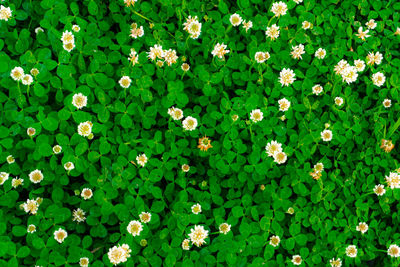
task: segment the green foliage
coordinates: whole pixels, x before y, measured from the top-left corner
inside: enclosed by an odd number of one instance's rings
[[[386,177],[398,175],[397,145],[399,141],[400,3],[391,0],[375,1],[358,0],[288,1],[286,14],[276,17],[272,11],[273,2],[260,0],[160,1],[139,0],[128,7],[123,1],[75,0],[6,1],[1,3],[12,11],[11,19],[0,21],[0,218],[0,266],[77,266],[82,258],[88,258],[90,266],[112,266],[108,252],[115,246],[127,244],[132,252],[122,266],[289,266],[295,254],[301,256],[303,266],[328,266],[332,258],[340,258],[345,266],[399,266],[399,260],[388,256],[387,250],[391,244],[400,245],[399,222],[400,190],[389,186]],[[354,81],[346,83],[335,68],[343,58],[353,67],[358,59],[368,62],[368,54],[377,52],[383,55],[381,63],[367,64]],[[200,247],[190,240],[188,251],[182,248],[195,226],[201,226],[209,233]],[[184,25],[190,15],[201,23],[201,34],[193,39]],[[269,156],[264,149],[275,140],[279,143],[286,158],[279,162],[276,152]],[[166,56],[151,60],[150,50],[160,44],[166,54],[176,52],[177,58],[172,60]],[[12,72],[19,66],[32,77],[32,82],[15,81]],[[294,70],[295,80],[283,86],[279,80],[282,69]],[[364,41],[357,35],[372,18],[377,24]],[[142,230],[137,236],[128,232],[131,221],[142,221]],[[212,54],[217,43],[226,45],[227,53],[219,58]],[[273,40],[265,34],[272,25],[279,26],[279,37]],[[300,44],[305,45],[300,59],[295,59],[290,52]],[[348,245],[355,245],[358,251],[355,259],[345,255]],[[230,18],[236,12],[244,21],[237,27],[231,25]],[[54,232],[63,228],[69,235],[58,243]],[[372,75],[381,72],[386,78],[381,86],[373,81]],[[385,185],[386,192],[380,197],[373,192],[377,184]],[[325,142],[320,133],[326,129],[332,131],[333,139]],[[78,93],[87,96],[86,103],[78,108],[76,100]],[[44,179],[35,183],[30,174],[39,169]],[[361,221],[368,224],[368,231],[363,234],[356,228]],[[284,112],[278,103],[285,97],[291,106]],[[257,62],[257,52],[269,52],[262,64]],[[219,226],[225,222],[231,227],[227,234],[220,233]],[[66,30],[73,35],[73,42],[61,41]],[[197,127],[186,129],[189,116],[197,121]],[[173,119],[172,107],[182,112],[183,118]],[[327,50],[324,59],[317,58],[318,48]],[[278,236],[281,242],[276,246],[271,245],[272,236]],[[37,212],[27,206],[28,200],[37,203]],[[262,120],[251,119],[256,110],[262,113]],[[143,212],[151,213],[151,220],[145,223]],[[385,99],[391,99],[391,108],[382,106]],[[324,88],[317,94],[312,87],[319,84]],[[131,80],[126,87],[122,80],[126,75]],[[302,27],[305,20],[311,24],[309,30]],[[322,163],[323,171],[317,172],[317,163]],[[194,204],[200,204],[201,211],[195,212]],[[82,221],[77,220],[80,211],[84,212]],[[337,97],[343,98],[343,104],[337,105]],[[135,53],[138,61],[127,59]],[[250,20],[253,26],[246,30],[245,26]],[[35,128],[34,134],[29,134],[28,128]]]

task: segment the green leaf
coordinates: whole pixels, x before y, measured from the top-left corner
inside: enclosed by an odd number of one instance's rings
[[[91,0],[89,3],[88,8],[89,14],[93,15],[97,15],[98,13],[98,7],[95,1]]]

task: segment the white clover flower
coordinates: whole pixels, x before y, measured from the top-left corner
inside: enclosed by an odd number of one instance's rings
[[[31,127],[27,129],[27,132],[28,136],[33,137],[31,136],[35,135],[36,131],[36,129]]]
[[[190,248],[190,241],[189,239],[185,239],[183,240],[181,245],[183,250],[189,250]]]
[[[182,167],[181,166],[183,172],[189,172],[190,168],[191,167],[187,164],[183,164]]]
[[[60,228],[58,230],[54,232],[54,239],[61,244],[65,240],[68,235],[66,231],[64,229]]]
[[[85,257],[81,257],[83,258],[80,258],[79,263],[80,267],[88,267],[89,265],[89,258]]]
[[[167,63],[168,66],[170,66],[177,61],[178,57],[176,54],[176,50],[168,49],[170,50],[165,50],[164,53],[164,58]]]
[[[82,199],[83,197],[85,201],[86,200],[90,199],[93,195],[93,194],[92,190],[88,188],[84,188],[81,193]]]
[[[292,263],[295,265],[301,265],[302,261],[302,259],[300,255],[294,255],[292,258]]]
[[[400,188],[400,175],[398,173],[394,172],[390,172],[389,176],[386,176],[385,178],[387,182],[389,187],[391,187],[391,189],[398,188]]]
[[[282,152],[282,144],[277,142],[273,140],[267,144],[265,150],[266,148],[266,153],[267,153],[269,157],[273,157],[277,152]]]
[[[219,228],[219,232],[226,235],[229,231],[230,233],[231,228],[231,227],[232,226],[227,223],[223,223],[221,224],[220,224]]]
[[[346,249],[346,255],[349,257],[355,258],[357,255],[357,249],[355,245],[349,245]]]
[[[73,36],[72,32],[68,31],[64,31],[62,35],[61,40],[63,43],[64,44],[73,43],[75,42],[74,35]]]
[[[78,134],[84,137],[88,137],[92,132],[92,126],[93,126],[92,122],[88,121],[84,122],[83,122],[78,125]]]
[[[359,225],[356,226],[356,230],[361,232],[363,234],[367,232],[368,230],[368,225],[364,222],[360,222]]]
[[[39,27],[38,27],[36,28],[35,29],[35,33],[38,34],[41,32],[43,33],[44,32],[43,28]]]
[[[0,172],[0,185],[3,185],[5,181],[7,181],[9,178],[9,173],[4,172]]]
[[[30,181],[33,183],[39,183],[43,180],[44,176],[40,170],[37,169],[33,171],[29,174]]]
[[[270,58],[270,54],[267,52],[256,52],[255,57],[255,61],[256,59],[257,63],[263,63]]]
[[[376,24],[374,19],[370,19],[367,23],[364,24],[369,28],[367,29],[375,29],[376,25],[377,27],[377,22]]]
[[[73,219],[71,220],[75,221],[79,222],[77,223],[84,222],[86,218],[85,215],[86,214],[82,209],[78,208],[79,209],[74,210],[72,216],[73,214]]]
[[[189,71],[190,67],[191,66],[187,63],[182,63],[181,68],[184,72],[185,72]]]
[[[28,225],[27,231],[28,233],[32,233],[36,232],[36,226],[32,224]]]
[[[157,44],[152,47],[150,47],[150,51],[148,52],[147,53],[149,58],[153,61],[158,58],[159,59],[163,59],[164,57],[164,51],[161,45],[157,45]]]
[[[18,186],[23,185],[23,181],[25,181],[21,178],[13,178],[11,183],[13,188],[17,188]]]
[[[61,153],[62,149],[62,147],[58,145],[56,145],[53,147],[53,151],[56,155],[57,154]]]
[[[67,52],[71,52],[75,47],[75,43],[71,42],[73,43],[65,43],[64,42],[63,47]]]
[[[380,65],[382,61],[383,57],[383,56],[380,52],[376,52],[375,54],[371,52],[367,55],[367,64],[369,65],[373,65],[375,64]]]
[[[11,164],[15,162],[15,158],[11,155],[9,155],[9,157],[8,155],[6,159],[8,164]]]
[[[391,106],[391,100],[389,99],[384,99],[384,101],[382,103],[385,108],[390,108]]]
[[[274,157],[274,162],[279,163],[277,164],[282,164],[286,162],[287,158],[287,156],[285,152],[281,151],[280,152],[276,152],[273,157]]]
[[[319,59],[324,59],[326,55],[326,50],[322,48],[318,48],[316,52],[315,53],[315,57],[317,57]]]
[[[369,34],[368,36],[369,30],[363,31],[362,27],[359,27],[358,32],[359,33],[355,35],[364,41],[365,41],[366,37],[367,38],[371,36]]]
[[[297,4],[299,4],[303,2],[303,0],[292,0]]]
[[[334,68],[335,73],[338,75],[342,75],[342,74],[344,71],[346,69],[351,66],[350,65],[346,60],[342,59],[343,60],[340,60]]]
[[[383,73],[379,72],[375,73],[374,73],[371,78],[373,82],[373,84],[379,87],[380,87],[385,83],[386,79],[385,75]]]
[[[336,97],[335,100],[334,99],[336,105],[340,107],[341,105],[342,107],[343,102],[344,102],[342,97]]]
[[[291,104],[290,101],[289,101],[285,98],[281,99],[278,102],[279,106],[279,110],[284,112],[288,110],[289,109]]]
[[[32,199],[33,200],[28,199],[25,203],[22,204],[22,207],[26,213],[35,214],[36,214],[38,210],[39,204],[36,200]]]
[[[384,185],[378,184],[377,186],[376,184],[373,190],[374,192],[377,196],[381,196],[384,195],[386,191],[384,187]]]
[[[357,68],[353,66],[349,66],[344,69],[343,70],[341,74],[343,81],[347,82],[349,84],[356,81],[358,77],[358,75]]]
[[[260,122],[258,121],[262,121],[263,117],[263,111],[262,113],[260,109],[254,109],[256,110],[252,110],[252,112],[250,114],[250,119],[255,123]]]
[[[32,84],[33,81],[33,77],[29,74],[25,74],[22,79],[22,84],[24,85],[28,85]]]
[[[236,13],[232,15],[231,15],[229,20],[230,20],[231,25],[235,27],[239,26],[242,22],[242,18]]]
[[[192,227],[191,232],[189,235],[190,238],[192,243],[198,247],[199,247],[203,244],[206,243],[205,240],[208,236],[208,230],[205,230],[203,226],[195,225],[195,226],[194,230]]]
[[[281,2],[277,2],[273,3],[272,8],[271,6],[271,11],[274,13],[275,17],[279,17],[286,14],[288,9],[286,4],[284,2],[280,1]]]
[[[65,170],[70,171],[74,169],[75,167],[73,163],[71,162],[66,162],[64,165]]]
[[[323,141],[327,142],[332,140],[333,134],[332,136],[332,131],[327,129],[325,129],[325,130],[321,132],[321,137]]]
[[[192,131],[195,130],[198,125],[197,119],[190,116],[189,116],[185,118],[182,123],[183,128],[188,131]]]
[[[302,28],[305,30],[309,29],[313,26],[312,23],[311,23],[308,21],[303,21],[302,24]]]
[[[195,204],[191,207],[192,213],[197,215],[198,214],[202,211],[201,206],[201,205],[197,203],[198,204]]]
[[[10,7],[6,7],[2,5],[0,7],[0,20],[8,21],[8,19],[10,19],[12,15],[12,9],[11,11]]]
[[[136,220],[134,220],[130,222],[127,227],[127,231],[133,236],[139,236],[142,230],[143,230],[143,226],[141,222]]]
[[[197,39],[200,35],[201,33],[202,23],[201,23],[197,20],[197,16],[193,19],[189,19],[188,18],[186,26],[184,22],[184,24],[186,31],[190,34],[190,38],[195,39]],[[190,16],[188,17],[190,18]]]
[[[38,69],[36,68],[32,68],[30,71],[31,75],[35,76],[35,77],[40,73]]]
[[[131,84],[131,80],[129,76],[123,76],[119,81],[120,86],[124,88],[129,88],[130,84]]]
[[[143,26],[138,27],[137,23],[133,23],[131,24],[131,28],[130,32],[131,32],[130,36],[135,39],[136,39],[143,36],[144,35],[144,31]]]
[[[21,81],[24,76],[24,70],[20,67],[16,67],[12,69],[10,73],[11,78],[15,80],[16,81]]]
[[[81,93],[77,93],[79,94],[74,94],[72,99],[72,103],[77,109],[81,109],[87,105],[87,96],[86,96]]]
[[[110,261],[113,265],[117,265],[121,263],[126,262],[127,260],[130,256],[131,250],[129,246],[130,245],[124,244],[116,246],[115,246],[109,249],[107,255]],[[130,1],[130,2],[134,2],[137,0],[125,0],[125,2]]]
[[[130,53],[128,59],[128,60],[132,66],[136,65],[139,61],[139,57],[136,51],[134,50],[136,49],[131,48]]]
[[[339,258],[335,260],[335,258],[332,258],[330,261],[330,263],[331,267],[340,267],[342,266],[342,262],[340,258]]]
[[[226,50],[227,46],[224,44],[217,43],[214,47],[213,51],[211,53],[215,58],[216,56],[221,59],[223,59],[225,54],[229,53],[230,51],[231,50]]]
[[[294,74],[293,70],[284,68],[280,73],[279,81],[282,85],[283,86],[287,86],[291,84],[296,80],[295,76],[295,72]]]
[[[76,24],[72,26],[72,30],[75,32],[79,32],[80,30],[80,29],[79,25],[76,25]]]
[[[357,72],[361,72],[364,71],[365,67],[366,66],[364,61],[359,59],[357,60],[355,60],[354,63],[355,67],[357,71]]]
[[[147,156],[143,153],[144,154],[139,155],[136,157],[137,163],[143,167],[145,166],[145,165],[148,161],[148,160]]]
[[[270,239],[269,244],[275,247],[277,247],[279,245],[280,241],[280,237],[275,235],[271,236]]]
[[[397,258],[398,257],[400,257],[400,247],[394,244],[393,244],[391,245],[390,245],[387,252],[389,256]]]
[[[322,172],[324,170],[324,166],[323,163],[320,162],[318,163],[314,166],[314,170],[317,172]]]
[[[313,94],[318,95],[322,93],[323,91],[323,87],[319,84],[317,84],[313,86],[312,89]]]
[[[252,21],[248,20],[250,21],[245,22],[247,21],[243,21],[242,23],[243,27],[246,31],[246,32],[253,27],[253,25]]]
[[[271,40],[274,40],[278,38],[280,34],[279,26],[275,25],[277,24],[272,24],[274,25],[271,25],[271,27],[267,27],[267,29],[265,33],[267,37],[271,38]]]
[[[176,109],[173,105],[172,107],[168,109],[168,114],[175,120],[181,120],[183,117],[183,111],[181,109],[177,108]]]
[[[143,213],[139,214],[139,217],[142,223],[149,223],[151,219],[151,213],[147,212],[141,212]]]

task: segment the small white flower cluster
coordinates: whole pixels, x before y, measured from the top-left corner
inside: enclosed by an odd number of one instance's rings
[[[16,67],[12,69],[10,73],[11,78],[15,80],[16,81],[20,81],[23,83],[21,84],[27,85],[29,86],[33,81],[33,77],[29,74],[25,74],[23,69],[21,68],[23,67]],[[32,72],[36,73],[34,69],[32,69],[31,72],[32,74]]]
[[[266,29],[265,33],[267,37],[271,38],[271,40],[274,40],[278,38],[280,34],[279,26],[278,26],[275,24],[272,25]]]
[[[150,51],[148,52],[147,53],[149,58],[153,61],[157,59],[159,59],[156,64],[157,66],[162,67],[165,61],[169,67],[170,66],[176,62],[178,58],[177,53],[176,55],[176,50],[171,49],[165,50],[163,50],[162,46],[157,44],[152,47],[150,47]]]
[[[71,52],[75,47],[75,38],[71,31],[65,30],[62,35],[61,40],[63,43],[63,47],[66,51]]]
[[[250,114],[250,119],[255,123],[260,122],[258,121],[262,121],[263,117],[263,111],[262,113],[260,109],[254,109],[256,110],[252,110],[252,112]]]
[[[391,189],[400,188],[400,176],[398,172],[398,171],[394,172],[390,172],[389,175],[390,176],[385,176],[386,181],[388,185]]]
[[[368,224],[367,224],[364,222],[360,222],[359,225],[356,226],[356,230],[362,233],[363,234],[367,232],[368,230]]]
[[[143,154],[138,155],[136,158],[137,163],[143,167],[145,166],[145,165],[148,161],[148,160],[147,156],[143,153]]]
[[[0,7],[0,20],[8,21],[8,19],[10,19],[12,15],[12,11],[11,11],[10,7],[6,7],[2,5]]]
[[[225,54],[229,53],[230,51],[231,50],[226,50],[227,47],[228,46],[223,43],[222,44],[218,43],[214,46],[214,47],[213,51],[211,53],[215,58],[216,56],[221,59],[224,59]]]
[[[262,52],[260,51],[255,53],[255,59],[257,62],[258,63],[263,63],[269,59],[270,57],[270,56],[269,52]]]
[[[183,117],[183,111],[181,109],[177,108],[176,109],[173,105],[172,107],[168,109],[168,113],[173,119],[174,120],[181,120]]]
[[[273,157],[275,162],[279,164],[282,164],[286,162],[287,158],[287,156],[285,152],[283,152],[282,145],[283,144],[279,143],[278,142],[273,140],[267,144],[265,148],[267,153],[269,157]]]
[[[200,213],[202,211],[201,206],[198,202],[197,204],[195,204],[191,207],[192,213],[196,215]]]
[[[304,46],[303,44],[300,44],[296,46],[292,46],[292,50],[291,54],[294,59],[302,59],[302,55],[305,53]]]
[[[128,244],[123,244],[121,245],[115,246],[109,249],[108,253],[107,254],[109,259],[112,264],[117,265],[121,263],[126,262],[127,260],[131,255],[130,256],[131,250]]]
[[[84,137],[88,137],[89,139],[93,138],[92,129],[92,127],[93,125],[91,121],[85,121],[87,122],[83,122],[78,125],[78,134]]]
[[[142,37],[144,35],[144,31],[143,26],[138,27],[137,23],[132,23],[131,25],[130,36],[135,39],[139,38],[137,37]]]
[[[183,23],[184,28],[182,28],[190,34],[190,38],[195,39],[196,39],[200,36],[201,32],[201,29],[202,25],[198,20],[197,16],[193,17],[189,16],[186,21],[187,22]]]
[[[343,82],[347,82],[349,84],[356,81],[358,77],[358,71],[357,67],[353,66],[352,66],[345,60],[343,59],[338,62],[338,63],[334,68],[334,70],[337,75],[341,75]]]
[[[72,103],[77,109],[81,109],[87,105],[87,96],[86,96],[81,93],[78,93],[73,95]]]
[[[235,13],[231,15],[229,20],[231,24],[234,27],[238,27],[241,23],[246,32],[253,27],[253,23],[250,20],[246,22],[239,14]]]

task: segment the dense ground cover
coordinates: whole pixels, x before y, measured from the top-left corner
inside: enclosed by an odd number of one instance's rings
[[[43,0],[39,1],[4,0],[0,8],[0,218],[0,266],[203,266],[398,266],[400,253],[399,205],[400,171],[398,160],[399,125],[400,3],[396,1],[348,0],[294,0],[275,2],[258,0],[164,1]]]

